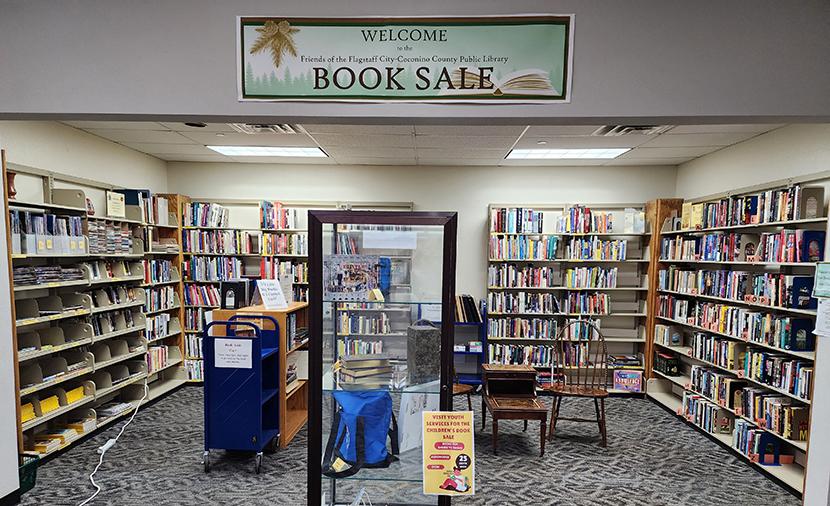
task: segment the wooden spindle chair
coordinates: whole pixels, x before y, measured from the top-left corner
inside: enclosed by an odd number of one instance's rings
[[[600,431],[602,448],[607,446],[606,418],[605,413],[605,400],[608,396],[608,385],[607,348],[604,337],[597,326],[592,322],[584,320],[573,320],[564,325],[558,332],[554,341],[551,371],[551,384],[542,388],[551,393],[553,400],[548,439],[553,440],[557,421],[562,420],[581,422],[597,423]],[[562,401],[565,397],[594,399],[596,419],[559,417]],[[575,326],[586,326],[589,334],[585,340],[579,332],[577,338],[570,337],[570,329]],[[574,345],[583,346],[588,350],[584,360],[577,361]]]
[[[467,397],[469,410],[473,411],[471,399],[471,394],[475,391],[476,387],[472,385],[461,383],[459,379],[458,375],[455,370],[454,363],[452,368],[453,384],[453,390],[452,394],[453,398],[459,395],[466,395]]]

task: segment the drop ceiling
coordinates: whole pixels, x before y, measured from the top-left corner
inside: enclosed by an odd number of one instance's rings
[[[633,134],[607,137],[591,135],[603,125],[581,126],[447,126],[303,124],[304,132],[293,134],[264,133],[251,135],[237,132],[229,124],[211,123],[201,128],[174,122],[135,122],[73,121],[66,124],[133,149],[167,161],[366,165],[468,165],[491,166],[528,165],[550,166],[555,165],[677,165],[784,126],[776,124],[698,125],[675,126],[658,135]],[[505,156],[514,148],[632,148],[627,152],[612,160],[504,160]],[[329,154],[328,158],[247,157],[224,156],[208,149],[206,145],[319,147]]]

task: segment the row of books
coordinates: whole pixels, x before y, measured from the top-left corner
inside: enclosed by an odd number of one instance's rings
[[[229,209],[221,205],[213,203],[193,202],[183,207],[182,225],[186,227],[229,227]]]
[[[493,344],[491,342],[488,346],[488,363],[493,364],[517,364],[530,365],[540,367],[550,367],[553,360],[554,350],[552,346],[546,345],[527,345],[505,344]]]
[[[383,353],[383,340],[371,341],[359,339],[343,339],[338,341],[338,357],[348,356],[374,354],[379,354]]]
[[[627,240],[602,240],[596,237],[589,237],[587,238],[573,238],[566,243],[564,255],[565,259],[588,260],[626,260]]]
[[[259,232],[226,230],[184,230],[182,234],[183,251],[191,253],[232,254],[261,254],[260,242],[262,237]]]
[[[471,295],[463,294],[455,296],[455,321],[463,323],[482,323],[482,318],[474,298]]]
[[[562,303],[562,311],[566,313],[593,314],[608,314],[610,311],[610,300],[607,293],[603,293],[569,292],[563,296]]]
[[[745,386],[746,382],[738,379],[734,376],[704,366],[696,365],[692,365],[690,372],[690,382],[687,388],[712,400],[720,406],[732,409],[736,391]]]
[[[153,340],[168,335],[170,330],[170,323],[173,317],[168,313],[162,313],[154,316],[149,316],[146,318],[145,337],[148,340]]]
[[[771,431],[787,439],[799,441],[806,440],[809,432],[810,414],[810,409],[807,405],[796,404],[788,397],[763,389],[746,387],[736,392],[734,410],[740,415],[751,420],[764,429]]]
[[[540,211],[535,211],[530,208],[493,208],[490,212],[490,231],[501,233],[542,233],[544,229],[544,212]]]
[[[133,253],[133,240],[132,231],[129,225],[125,224],[98,220],[89,220],[88,225],[88,250],[90,254],[129,254]]]
[[[335,245],[337,254],[357,254],[360,252],[357,243],[356,239],[349,234],[344,233],[342,234],[338,234],[335,236],[336,240]]]
[[[557,321],[552,318],[492,318],[488,320],[488,337],[499,338],[544,339],[551,339],[556,335],[557,329]]]
[[[618,268],[590,267],[580,267],[576,268],[571,268],[566,270],[563,277],[564,285],[569,288],[613,288],[617,287]]]
[[[184,361],[184,367],[187,373],[188,380],[195,381],[204,381],[204,360],[196,360],[188,359]]]
[[[559,241],[558,237],[554,237],[548,236],[539,238],[535,238],[526,236],[491,236],[489,242],[489,258],[494,259],[539,260],[555,260],[557,248]]]
[[[204,327],[204,308],[185,308],[184,319],[185,317],[184,328],[188,331],[201,331]]]
[[[187,284],[184,289],[184,294],[185,304],[189,306],[210,306],[219,307],[221,297],[218,287],[215,285],[201,285]]]
[[[242,271],[242,262],[240,259],[231,257],[193,257],[183,263],[183,278],[187,280],[200,281],[218,281],[236,279],[241,277]]]
[[[167,346],[152,346],[147,349],[146,360],[149,374],[166,366],[168,362],[169,351]]]
[[[685,203],[682,209],[681,230],[758,224],[814,218],[822,216],[824,197],[823,187],[807,187],[803,188],[799,185],[794,185],[787,188],[765,191],[760,193],[728,197],[715,201],[695,204]]]
[[[761,343],[791,351],[811,351],[815,349],[815,339],[813,334],[814,322],[808,318],[797,318],[717,303],[680,299],[670,295],[659,295],[658,300],[658,316],[684,322],[690,322],[694,325],[739,339]]]
[[[735,421],[732,444],[732,447],[751,460],[764,464],[774,465],[775,464],[792,464],[794,461],[794,456],[790,454],[784,454],[780,453],[780,449],[771,435],[763,429],[758,428],[751,422],[741,419]]]
[[[300,223],[299,218],[300,214],[297,209],[288,209],[282,202],[276,201],[260,201],[260,223],[262,228],[268,230],[272,230],[295,229],[300,227]]]
[[[792,359],[791,357],[759,349],[749,348],[745,357],[744,376],[753,380],[788,392],[802,399],[809,399],[811,394],[811,386],[813,378],[813,364],[807,361]]]
[[[825,232],[799,229],[757,234],[725,233],[720,232],[705,234],[701,236],[679,236],[663,238],[661,242],[661,259],[668,260],[716,261],[721,262],[817,262],[823,259]]]
[[[142,283],[161,283],[173,281],[173,264],[171,260],[158,259],[142,260],[144,278]]]
[[[176,292],[173,286],[164,286],[162,287],[145,289],[145,299],[144,312],[150,312],[168,309],[175,307],[176,303]]]
[[[799,276],[768,272],[757,272],[722,270],[683,270],[675,266],[659,271],[659,289],[686,293],[694,295],[703,295],[774,306],[802,309],[816,309],[817,301],[812,297],[813,281],[812,276]]]
[[[79,216],[60,216],[48,213],[45,214],[18,210],[9,210],[10,222],[10,229],[13,234],[19,234],[53,236],[70,236],[79,237],[84,235],[83,228],[83,219]]]
[[[295,283],[308,283],[308,265],[305,261],[301,262],[284,261],[271,257],[263,257],[261,260],[261,271],[262,279],[278,279],[286,275],[292,276]]]
[[[527,265],[519,266],[514,264],[501,263],[488,265],[488,286],[493,287],[514,288],[523,287],[546,288],[554,287],[559,285],[559,273],[558,268],[547,266],[538,267],[538,266]]]
[[[613,214],[604,212],[596,212],[585,206],[576,205],[564,210],[563,214],[557,218],[556,230],[560,233],[608,233],[614,230]]]
[[[699,332],[695,332],[691,341],[692,355],[694,357],[712,363],[729,370],[737,370],[743,368],[745,352],[745,347],[737,342],[728,339],[715,337],[710,334]]]
[[[389,334],[392,332],[390,319],[387,314],[383,313],[375,315],[357,315],[345,313],[338,314],[338,335],[363,334]]]
[[[394,378],[394,369],[386,355],[369,354],[371,355],[353,355],[341,356],[339,360],[338,377],[339,386],[344,389],[365,389],[390,387]]]
[[[553,294],[549,293],[521,292],[512,293],[504,292],[489,292],[487,302],[488,311],[492,313],[508,313],[512,314],[521,313],[555,314],[560,312],[559,302]]]
[[[77,265],[73,266],[45,265],[41,266],[21,266],[13,268],[13,282],[15,286],[27,286],[51,283],[62,282],[80,281],[85,279],[84,270],[81,266]]]
[[[89,318],[89,322],[92,326],[94,335],[99,336],[106,334],[115,330],[124,329],[135,327],[135,319],[131,310],[117,310],[119,311],[106,312],[93,315]]]
[[[138,300],[138,289],[130,287],[118,286],[109,286],[107,287],[98,289],[91,293],[92,299],[93,307],[98,308],[106,307],[120,304],[124,304]]]
[[[732,434],[733,428],[734,420],[725,409],[697,394],[688,390],[683,392],[682,405],[682,412],[685,418],[708,433],[715,434]]]
[[[185,347],[186,357],[191,358],[203,358],[203,339],[201,336],[194,334],[190,334],[186,336],[185,343]]]
[[[306,235],[294,233],[273,233],[263,236],[262,255],[308,255],[308,239]]]

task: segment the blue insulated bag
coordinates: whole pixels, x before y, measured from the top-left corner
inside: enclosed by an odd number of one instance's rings
[[[380,468],[387,467],[398,458],[398,434],[396,421],[393,412],[392,399],[388,391],[371,390],[369,391],[334,391],[333,395],[337,403],[336,409],[332,422],[332,428],[325,451],[322,466],[324,475],[335,478],[340,478],[354,475],[362,468]],[[391,439],[391,452],[387,450],[387,438]]]

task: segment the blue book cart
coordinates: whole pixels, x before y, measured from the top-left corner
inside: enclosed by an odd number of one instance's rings
[[[279,421],[278,382],[279,361],[278,346],[279,327],[276,320],[267,316],[234,315],[227,320],[210,322],[203,331],[204,371],[205,376],[204,387],[205,445],[203,460],[205,473],[210,471],[210,449],[256,452],[255,471],[260,473],[263,450],[275,451],[279,444]],[[260,325],[248,320],[257,320]]]

